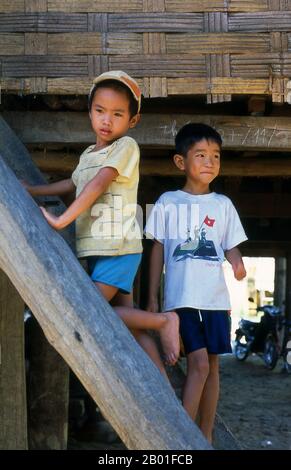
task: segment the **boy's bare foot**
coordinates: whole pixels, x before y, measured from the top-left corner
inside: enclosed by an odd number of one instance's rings
[[[177,361],[179,356],[180,349],[179,332],[179,318],[176,312],[168,312],[164,314],[167,320],[165,324],[160,331],[160,337],[162,345],[163,350],[165,355],[166,363],[170,365],[174,365]]]

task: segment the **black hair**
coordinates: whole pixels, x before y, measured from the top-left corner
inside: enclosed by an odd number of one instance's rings
[[[89,95],[88,100],[88,104],[89,112],[91,111],[92,103],[97,89],[104,88],[109,88],[121,93],[125,94],[128,99],[129,103],[129,110],[131,118],[138,113],[138,103],[133,94],[128,87],[121,82],[113,79],[108,79],[96,84]]]
[[[176,136],[175,141],[176,153],[185,157],[192,146],[197,143],[204,139],[208,141],[212,141],[216,143],[221,147],[222,145],[222,139],[220,134],[212,127],[202,123],[189,123],[182,127],[178,132]]]

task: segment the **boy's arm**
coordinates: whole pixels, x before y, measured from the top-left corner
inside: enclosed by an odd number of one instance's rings
[[[225,251],[225,256],[232,266],[235,278],[238,280],[242,280],[246,275],[246,271],[244,265],[240,251],[237,247]]]
[[[155,239],[150,258],[149,277],[149,290],[147,306],[147,310],[153,312],[159,312],[158,298],[158,294],[160,283],[161,275],[164,263],[164,256],[163,245]]]
[[[38,185],[31,185],[22,180],[22,184],[30,194],[32,196],[59,196],[67,194],[73,192],[76,188],[71,178],[63,180],[58,182],[50,184]]]
[[[118,175],[118,171],[112,167],[104,167],[99,172],[91,181],[89,181],[80,194],[61,216],[56,216],[48,212],[43,208],[41,208],[42,212],[49,224],[55,229],[60,230],[64,228],[72,222],[83,212],[93,205],[100,196],[107,188],[114,178],[115,179]]]

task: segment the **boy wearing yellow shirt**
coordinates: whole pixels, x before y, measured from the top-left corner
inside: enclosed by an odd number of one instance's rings
[[[175,312],[154,314],[133,308],[132,286],[141,258],[142,247],[140,231],[136,219],[136,207],[139,176],[139,148],[135,140],[125,135],[129,129],[135,127],[140,118],[141,92],[136,81],[122,71],[109,71],[95,78],[89,96],[89,113],[91,124],[96,136],[96,144],[89,147],[82,154],[78,165],[70,178],[50,185],[26,186],[31,195],[62,195],[76,191],[76,198],[63,214],[58,217],[41,208],[43,215],[53,228],[60,230],[76,220],[76,237],[77,257],[87,258],[91,278],[106,299],[114,305],[114,309],[132,332],[163,374],[165,370],[153,339],[143,330],[150,329],[159,331],[167,364],[175,364],[179,354],[178,316]]]

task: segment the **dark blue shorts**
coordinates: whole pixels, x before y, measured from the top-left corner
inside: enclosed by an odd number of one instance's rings
[[[231,353],[232,351],[230,340],[230,318],[228,312],[223,310],[218,311],[206,310],[201,310],[190,308],[182,308],[178,309],[175,309],[180,319],[180,334],[186,355],[201,348],[206,348],[209,354],[216,354]]]

